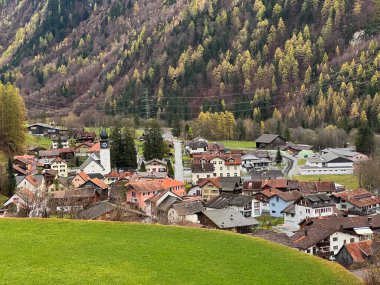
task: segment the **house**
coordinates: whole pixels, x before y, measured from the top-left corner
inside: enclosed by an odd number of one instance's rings
[[[199,154],[207,151],[208,147],[208,141],[202,138],[198,138],[200,137],[196,138],[195,138],[189,142],[188,142],[186,147],[185,148],[187,152],[191,155],[195,154]]]
[[[180,197],[184,196],[186,194],[185,187],[184,183],[170,178],[166,178],[162,179],[140,179],[130,182],[126,184],[126,196],[127,202],[145,211],[146,209],[146,205],[145,201],[158,194],[166,190],[172,191],[175,194]]]
[[[227,151],[224,145],[221,143],[214,142],[214,143],[209,144],[208,147],[208,152],[213,153],[218,153],[225,152]]]
[[[244,181],[243,184],[242,189],[243,187],[243,191],[242,193],[243,195],[252,196],[262,191],[261,184],[263,183],[260,181]]]
[[[288,179],[270,179],[266,180],[262,180],[262,182],[261,186],[262,190],[270,190],[271,188],[275,188],[279,190],[284,191],[291,190],[289,189],[288,188],[288,183],[289,183]]]
[[[41,187],[43,180],[43,176],[39,175],[31,176],[33,175],[29,175],[25,176],[20,176],[16,177],[16,188],[19,189],[25,189],[34,193],[35,192]]]
[[[79,169],[84,172],[88,174],[93,174],[98,173],[103,174],[107,174],[104,168],[101,164],[99,156],[97,154],[93,154],[87,158],[80,166]]]
[[[214,165],[211,163],[203,163],[199,164],[192,164],[191,168],[192,176],[192,184],[195,185],[201,179],[206,179],[213,178],[214,176]]]
[[[192,181],[194,185],[201,178],[229,177],[241,177],[241,155],[237,154],[218,154],[201,154],[193,155],[192,166]]]
[[[330,181],[326,181],[308,182],[299,181],[298,184],[299,191],[300,191],[302,195],[314,194],[318,193],[330,195],[331,194],[337,192],[336,186],[334,182]]]
[[[345,212],[348,216],[367,215],[380,214],[380,197],[365,189],[356,189],[356,190],[340,192],[332,194],[339,210]]]
[[[32,175],[37,173],[37,161],[35,157],[31,155],[24,155],[22,156],[14,156],[13,159],[13,163],[14,169],[20,173],[21,175],[32,174]]]
[[[177,202],[172,204],[168,212],[168,220],[169,224],[175,224],[177,223],[189,221],[189,222],[198,223],[198,217],[197,213],[203,212],[204,208],[201,202],[197,201],[188,202],[182,201],[184,202]]]
[[[207,226],[206,227],[218,229],[231,231],[239,233],[248,233],[252,228],[257,227],[259,223],[253,218],[246,218],[239,213],[235,210],[231,208],[226,209],[206,210],[198,214],[198,219],[199,217],[200,224]]]
[[[75,139],[77,143],[92,143],[95,141],[96,137],[96,133],[94,132],[90,132],[82,130],[78,130],[80,131],[75,131],[73,134],[73,138]]]
[[[5,208],[9,208],[11,204],[15,205],[17,213],[18,211],[19,213],[21,209],[24,209],[29,210],[32,206],[34,202],[36,197],[35,194],[27,189],[20,189],[16,191],[16,193],[5,202],[4,205]]]
[[[85,173],[86,172],[81,171],[77,173],[71,181],[72,184],[74,188],[78,188],[86,182],[92,179]]]
[[[168,223],[168,211],[172,204],[178,201],[182,201],[182,198],[177,195],[171,191],[169,190],[164,190],[166,191],[162,191],[157,194],[146,200],[145,201],[146,209],[145,207],[145,212],[147,216],[157,220],[157,221],[161,223],[166,224]]]
[[[219,195],[222,189],[222,185],[220,183],[218,178],[208,178],[204,179],[200,179],[197,184],[200,188],[200,192],[195,194],[201,195],[203,199],[208,200]]]
[[[310,151],[313,147],[310,145],[299,144],[295,144],[291,142],[286,142],[286,145],[280,147],[281,152],[282,151],[286,151],[288,154],[293,155],[297,155],[301,153],[301,152]]]
[[[301,196],[300,192],[296,190],[288,191],[281,191],[275,188],[273,188],[262,191],[261,194],[268,197],[269,208],[269,212],[272,217],[281,217],[283,216],[282,211],[296,200],[301,197]]]
[[[371,239],[362,241],[351,243],[343,245],[339,252],[335,256],[335,260],[339,263],[344,266],[349,266],[355,263],[363,263],[371,260],[374,257],[376,250],[373,248],[375,244]]]
[[[319,157],[306,158],[306,165],[299,167],[301,175],[315,175],[336,174],[352,174],[354,169],[354,164],[352,160],[347,158],[343,156],[340,156],[332,152],[328,152],[330,153],[323,154]]]
[[[82,211],[87,208],[98,203],[101,199],[101,193],[95,189],[85,188],[87,189],[69,190],[65,190],[52,192],[51,197],[49,208],[55,211],[62,212],[78,212]]]
[[[268,168],[271,163],[271,162],[269,159],[265,158],[259,158],[252,154],[247,154],[241,157],[242,163],[242,167],[243,167],[249,170],[253,169],[256,170],[268,169]]]
[[[87,181],[82,185],[81,185],[79,189],[87,189],[96,190],[99,194],[99,196],[100,200],[104,200],[108,199],[108,195],[109,185],[105,184],[103,181],[98,178],[92,178],[92,179]]]
[[[79,213],[78,216],[79,219],[88,220],[111,220],[112,218],[112,213],[118,208],[117,205],[111,203],[107,201],[101,201],[87,209]]]
[[[285,146],[286,144],[286,140],[282,137],[278,135],[272,134],[264,134],[255,140],[257,150],[258,149],[277,149],[278,147]]]
[[[56,135],[52,137],[52,149],[64,148],[68,148],[70,147],[69,138],[66,136],[62,136],[58,135],[57,137]],[[59,145],[60,143],[61,145],[61,146]]]
[[[152,159],[154,160],[147,161],[145,164],[145,165],[147,172],[167,172],[167,162],[162,160],[156,159]]]
[[[343,245],[373,238],[373,231],[378,231],[380,228],[380,215],[368,217],[363,216],[357,217],[327,217],[311,219],[307,219],[300,224],[301,229],[298,231],[291,237],[292,246],[306,253],[330,259],[339,252]]]
[[[205,204],[206,209],[211,210],[216,209],[220,209],[231,208],[235,210],[245,217],[252,217],[255,215],[252,211],[253,202],[252,202],[254,198],[251,196],[246,196],[242,195],[234,194],[221,193],[218,197],[214,197]]]
[[[89,150],[92,148],[93,144],[88,142],[84,142],[79,144],[75,147],[75,152],[76,156],[80,156],[85,157],[90,155]]]
[[[59,134],[61,130],[58,128],[54,126],[46,124],[40,123],[34,123],[36,124],[32,124],[27,127],[30,134],[40,136],[47,136],[49,137],[53,135],[57,135]]]
[[[113,170],[114,171],[112,171],[104,176],[105,177],[104,182],[105,183],[109,185],[110,185],[119,180],[120,178],[121,180],[121,175],[117,172]]]
[[[284,224],[290,227],[295,228],[299,228],[299,223],[305,219],[308,218],[320,217],[333,215],[334,211],[335,204],[329,196],[325,194],[311,194],[302,196],[286,207],[282,212],[284,215]]]
[[[361,162],[366,161],[368,160],[368,156],[360,153],[354,150],[356,149],[352,148],[327,148],[320,151],[324,154],[330,153],[331,152],[341,157],[344,157],[351,160],[356,164],[360,163]]]
[[[220,184],[222,188],[221,191],[225,193],[231,193],[238,194],[242,193],[242,189],[241,185],[242,181],[241,182],[241,177],[219,177],[218,179]]]
[[[68,177],[68,167],[67,162],[63,160],[59,157],[51,159],[45,159],[44,164],[44,168],[45,170],[50,169],[55,170],[58,172],[58,176],[61,177]]]

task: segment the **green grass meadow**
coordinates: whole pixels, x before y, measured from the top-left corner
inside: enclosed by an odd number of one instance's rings
[[[35,146],[42,147],[47,149],[51,147],[52,146],[52,142],[50,138],[38,136],[34,136],[30,134],[26,134],[26,135],[25,145],[28,146],[30,145]]]
[[[233,149],[240,149],[245,148],[243,149],[248,149],[252,148],[252,149],[256,148],[256,143],[252,141],[220,141],[217,143],[222,143],[226,148]],[[209,141],[209,143],[212,143],[212,141]]]
[[[343,185],[348,189],[355,189],[359,188],[359,177],[355,175],[351,174],[352,175],[344,175],[340,174],[342,175],[312,175],[294,176],[293,178],[297,180],[309,182],[319,181],[332,181],[339,184]]]
[[[1,254],[3,266],[0,267],[0,284],[230,284],[293,285],[302,284],[315,285],[326,284],[343,285],[360,284],[359,280],[337,264],[306,255],[294,250],[256,238],[221,231],[153,225],[131,224],[101,222],[88,222],[60,220],[0,219],[0,237],[3,249]]]

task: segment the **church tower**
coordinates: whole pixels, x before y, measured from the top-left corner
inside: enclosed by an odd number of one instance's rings
[[[103,167],[104,169],[104,173],[102,174],[107,174],[111,172],[111,163],[110,150],[110,146],[108,138],[108,135],[105,129],[103,128],[100,135],[100,163]]]

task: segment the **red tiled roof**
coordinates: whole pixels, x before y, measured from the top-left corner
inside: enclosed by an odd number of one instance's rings
[[[88,148],[88,152],[92,153],[95,152],[100,152],[100,142],[95,143],[89,150]]]
[[[345,245],[346,249],[351,256],[353,260],[353,261],[357,263],[366,261],[366,257],[372,256],[373,255],[372,246],[372,241],[370,240],[364,240],[366,241],[361,241],[353,243],[347,244]]]
[[[168,190],[171,188],[184,186],[184,183],[170,178],[166,178],[162,179],[146,179],[138,180],[131,182],[126,185],[127,188],[130,187],[134,188],[137,192],[146,192],[159,191]]]
[[[102,189],[108,189],[108,185],[103,182],[103,181],[98,178],[92,178],[94,179],[89,180],[97,186]]]
[[[269,198],[276,196],[280,197],[281,199],[287,202],[292,201],[294,201],[301,197],[301,193],[297,190],[287,191],[282,191],[275,188],[270,188],[272,189],[267,189],[261,192],[263,194]]]
[[[86,182],[92,179],[83,171],[80,171],[77,175],[80,177]]]
[[[365,189],[360,189],[336,193],[333,194],[334,196],[342,199],[350,203],[355,206],[360,208],[367,207],[367,206],[380,204],[380,197]]]
[[[273,188],[287,188],[288,184],[288,180],[286,179],[275,179],[271,180],[263,180],[262,183],[262,188],[266,187],[264,186],[269,186]]]
[[[31,175],[26,176],[25,178],[28,182],[34,186],[38,186],[38,182],[36,178]]]
[[[220,183],[218,178],[205,178],[203,179],[199,179],[197,184],[198,184],[199,187],[203,187],[204,186],[208,183],[210,182],[214,185],[219,189],[222,189],[222,187]]]

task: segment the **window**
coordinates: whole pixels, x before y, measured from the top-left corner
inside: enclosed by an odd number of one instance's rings
[[[238,176],[237,173],[234,173],[234,176],[237,177]]]
[[[227,173],[227,177],[230,177],[230,173]]]
[[[276,211],[272,210],[272,213],[276,213]]]
[[[334,250],[338,250],[338,246],[334,246],[333,249]]]
[[[223,169],[223,167],[220,167],[221,172]]]
[[[276,202],[279,202],[279,197],[276,197]]]
[[[333,240],[334,241],[338,241],[338,237],[334,237]]]
[[[271,206],[274,207],[275,207],[275,203],[271,203]]]
[[[354,238],[350,238],[350,243],[356,242],[355,241],[355,239]]]

